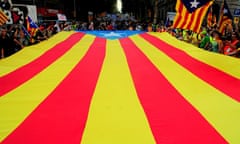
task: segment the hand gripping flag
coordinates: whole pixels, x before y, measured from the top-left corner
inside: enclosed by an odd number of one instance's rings
[[[8,58],[0,60],[0,144],[7,144],[239,144],[240,124],[240,74],[239,59],[203,50],[184,42],[178,40],[167,33],[136,33],[130,36],[122,31],[107,32],[98,34],[78,32],[67,32],[63,31],[40,43],[26,48]]]
[[[200,30],[202,23],[207,12],[209,7],[212,5],[213,1],[211,0],[177,0],[176,9],[176,13],[177,11],[173,24],[173,28],[177,28],[191,30],[198,33]]]

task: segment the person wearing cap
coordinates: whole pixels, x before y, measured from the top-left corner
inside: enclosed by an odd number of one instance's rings
[[[208,35],[206,30],[205,30],[200,33],[200,34],[202,38],[202,39],[199,44],[199,48],[206,49],[207,49],[210,43],[210,37]]]

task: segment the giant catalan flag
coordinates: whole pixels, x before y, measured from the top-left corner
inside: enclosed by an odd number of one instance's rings
[[[199,33],[204,19],[206,14],[207,13],[210,6],[212,5],[213,1],[211,0],[177,0],[176,7],[176,15],[174,19],[173,26],[173,28],[177,28],[191,30],[195,32]]]
[[[210,52],[203,50],[178,40],[167,33],[142,33],[132,32],[130,36],[128,32],[61,32],[51,38],[38,44],[27,47],[10,57],[0,60],[0,144],[7,144],[229,144],[240,144],[240,139],[240,63],[239,59]]]

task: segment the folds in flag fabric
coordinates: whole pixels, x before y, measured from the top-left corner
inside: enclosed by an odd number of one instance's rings
[[[227,3],[226,0],[224,0],[224,2],[222,4],[220,11],[220,15],[218,23],[219,28],[219,32],[223,34],[224,34],[226,26],[229,25],[233,24],[232,23],[233,17],[231,13]]]
[[[176,15],[174,20],[173,27],[174,28],[186,29],[191,30],[198,33],[200,31],[202,23],[207,12],[209,7],[212,5],[213,1],[211,0],[195,0],[191,1],[187,0],[177,0],[176,9]]]
[[[167,33],[130,33],[126,31],[125,35],[121,32],[114,31],[108,33],[94,35],[88,32],[60,32],[46,41],[28,47],[6,59],[0,60],[0,144],[7,144],[169,144],[236,144],[240,143],[239,135],[240,131],[240,94],[239,90],[240,84],[240,63],[239,59],[206,51],[176,39]],[[119,39],[114,36],[118,35]]]
[[[0,26],[4,24],[8,21],[8,18],[6,14],[0,9]]]

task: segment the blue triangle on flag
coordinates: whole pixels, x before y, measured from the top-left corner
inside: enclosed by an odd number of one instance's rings
[[[80,31],[85,33],[88,34],[95,35],[95,36],[104,38],[113,40],[114,39],[118,39],[128,37],[132,35],[143,33],[145,31],[133,31],[127,30],[124,30],[120,31]]]
[[[195,10],[205,5],[212,0],[181,0],[182,2],[190,13],[194,12]]]

